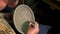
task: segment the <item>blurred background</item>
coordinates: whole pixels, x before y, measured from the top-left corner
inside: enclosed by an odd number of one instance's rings
[[[41,31],[43,32],[44,30],[47,31],[48,30],[48,32],[47,33],[49,32],[54,34],[53,32],[60,31],[59,29],[60,29],[60,0],[24,0],[24,4],[28,5],[33,11],[35,16],[36,21],[38,22],[42,30]],[[18,5],[21,5],[23,0],[9,0],[10,3],[8,3],[8,5],[6,6],[6,8],[0,11],[0,13],[4,13],[4,14],[7,14],[5,15],[5,18],[14,29],[14,26],[12,26],[13,25],[12,17],[15,9]],[[48,30],[50,28],[50,30]],[[43,25],[41,26],[41,25]],[[48,26],[50,26],[48,27]],[[45,28],[47,28],[45,29]],[[55,30],[57,30],[55,31]],[[52,32],[52,31],[54,31]],[[40,33],[41,34],[41,32]],[[44,26],[45,26],[45,27]],[[50,27],[51,27],[51,28]],[[55,34],[56,34],[56,33]]]

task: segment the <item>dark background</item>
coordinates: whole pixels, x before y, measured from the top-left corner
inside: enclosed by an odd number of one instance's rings
[[[35,0],[31,1],[33,0],[27,1],[28,0],[24,1],[27,3],[24,3],[31,7],[35,15],[36,21],[38,21],[39,24],[41,24],[53,26],[60,26],[60,10],[56,8],[54,9],[50,8],[50,4],[47,3],[42,0]],[[50,2],[54,2],[54,4],[56,4],[60,7],[59,3],[60,4],[60,3],[56,2],[58,1],[54,0]]]
[[[40,0],[24,0],[25,2],[24,3],[30,7],[33,11],[35,16],[36,21],[40,24],[48,25],[53,26],[60,26],[60,5],[59,5],[60,3],[60,2],[59,2],[55,0],[50,1],[51,0],[48,0],[52,3],[53,1],[54,4],[51,5],[54,6],[52,5],[56,4],[58,7],[56,8],[51,8],[50,4],[45,2],[46,1]],[[12,10],[16,10],[15,9],[17,6],[22,4],[22,0],[20,0],[18,5],[13,9],[10,7],[6,6],[7,7],[3,10],[1,11],[4,13],[9,13],[10,12],[11,14]],[[12,15],[13,15],[13,14],[12,13]],[[59,7],[59,9],[58,8]]]
[[[57,8],[51,7],[49,3],[47,3],[42,0],[25,0],[25,4],[28,5],[33,11],[34,12],[35,18],[36,20],[39,24],[49,25],[49,26],[56,27],[60,28],[60,9]],[[8,6],[4,10],[2,10],[3,11],[3,13],[11,13],[12,12],[12,10],[15,10],[15,8],[13,9],[9,7]],[[57,2],[56,0],[51,1],[51,3],[54,2],[54,4],[52,4],[53,5],[56,4],[60,8],[60,5],[59,4],[60,4],[60,2]],[[22,4],[22,1],[20,0],[18,5],[17,5],[16,8],[17,6]],[[13,28],[17,31],[15,28],[12,23],[10,23]],[[12,19],[10,19],[11,21]],[[7,10],[7,9],[9,9]],[[12,17],[11,17],[12,18]],[[17,33],[18,33],[18,32]]]

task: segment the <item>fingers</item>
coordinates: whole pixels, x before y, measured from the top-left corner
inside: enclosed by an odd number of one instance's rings
[[[31,27],[35,27],[35,23],[31,21],[29,21],[29,26]]]
[[[31,21],[30,20],[29,25],[28,27],[32,29],[38,30],[39,32],[39,24],[37,22],[33,22]]]
[[[36,21],[35,24],[35,32],[37,30],[38,33],[39,31],[39,25]]]
[[[29,26],[37,28],[39,27],[39,24],[36,22],[29,21]]]
[[[36,21],[35,23],[35,27],[39,27],[39,25]]]
[[[34,34],[38,34],[39,30],[39,24],[36,22],[34,22],[30,21],[29,24],[28,28],[26,32],[27,33]]]

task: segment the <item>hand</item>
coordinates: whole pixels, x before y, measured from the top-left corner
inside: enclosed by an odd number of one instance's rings
[[[39,30],[39,26],[37,22],[36,21],[34,27],[31,26],[31,23],[30,23],[26,32],[26,34],[38,34]]]

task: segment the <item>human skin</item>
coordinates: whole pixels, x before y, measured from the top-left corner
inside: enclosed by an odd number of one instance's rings
[[[6,7],[8,2],[6,1],[8,0],[0,0],[0,11],[4,9]]]
[[[15,8],[17,6],[18,2],[18,0],[15,1],[17,2],[13,2],[9,0],[0,0],[0,11],[4,9],[7,5],[12,8]]]
[[[35,24],[34,28],[33,26],[32,28],[30,23],[28,27],[26,33],[27,34],[38,34],[39,30],[39,25],[36,21]]]

